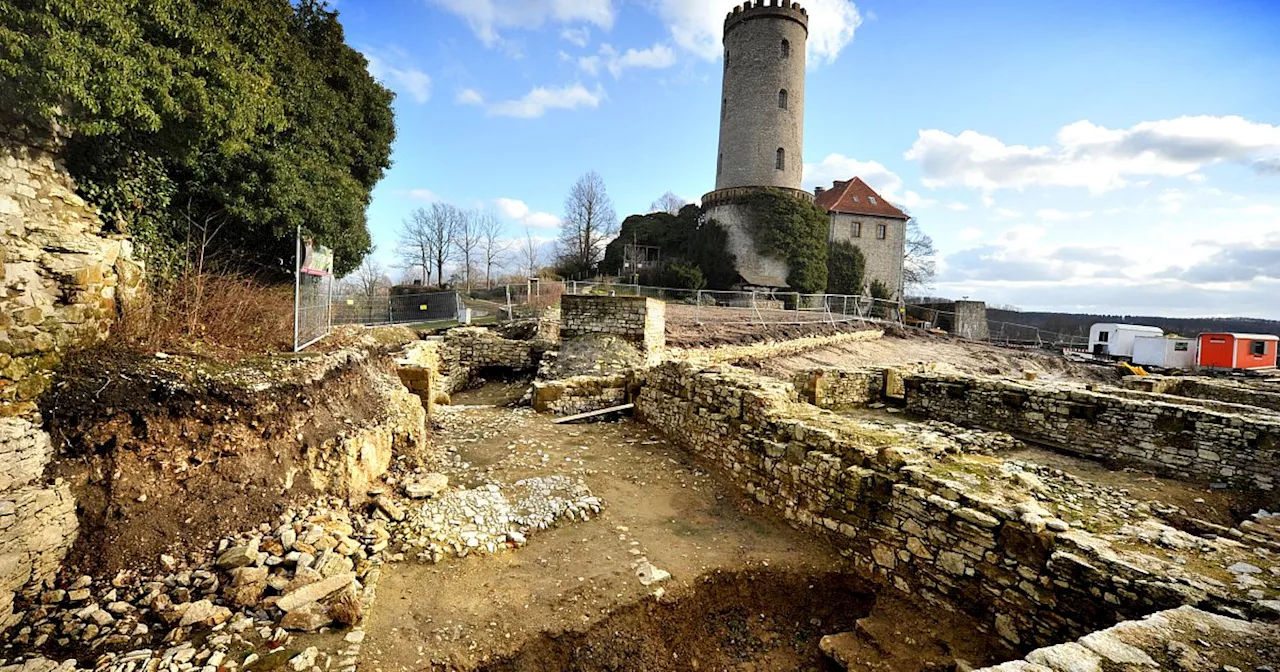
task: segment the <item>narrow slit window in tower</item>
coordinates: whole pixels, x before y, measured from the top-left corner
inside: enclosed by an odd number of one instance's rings
[[[790,42],[785,39],[781,41],[780,51],[782,59],[786,59],[790,57],[790,49],[791,51]]]
[[[776,170],[785,170],[785,148],[778,148],[776,155]]]
[[[778,104],[780,109],[788,109],[788,93],[786,89],[782,89],[779,93],[779,100]]]

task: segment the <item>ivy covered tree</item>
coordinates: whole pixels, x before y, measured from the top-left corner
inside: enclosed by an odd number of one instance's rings
[[[395,134],[390,92],[370,76],[365,58],[347,44],[337,14],[316,0],[110,0],[8,0],[0,3],[0,107],[27,123],[53,123],[69,129],[68,164],[85,198],[102,210],[109,226],[134,236],[159,274],[180,255],[190,222],[218,222],[217,252],[250,271],[291,266],[294,227],[335,250],[335,270],[342,275],[354,269],[372,246],[364,215],[372,189],[390,163],[390,146]]]
[[[805,293],[823,292],[828,282],[828,247],[829,216],[826,210],[812,202],[776,189],[764,189],[750,195],[748,204],[752,212],[751,222],[752,234],[758,253],[786,260],[789,269],[788,286],[793,290]]]
[[[738,280],[734,256],[727,251],[728,241],[726,232],[719,224],[705,217],[700,206],[686,203],[675,215],[665,211],[629,216],[623,221],[617,237],[607,245],[601,267],[604,273],[621,274],[623,269],[625,245],[632,244],[655,247],[659,249],[663,265],[641,281],[675,288],[698,289],[706,288],[727,289]]]

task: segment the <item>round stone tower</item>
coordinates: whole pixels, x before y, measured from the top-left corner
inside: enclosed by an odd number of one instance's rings
[[[744,287],[778,288],[787,287],[788,268],[785,261],[759,254],[752,240],[747,196],[762,188],[777,188],[811,200],[814,196],[802,190],[806,47],[809,17],[807,11],[790,0],[749,0],[727,14],[724,29],[724,72],[716,190],[702,197],[706,215],[723,225],[728,235],[728,245]]]
[[[724,73],[716,189],[757,186],[770,186],[801,189],[805,88],[806,43],[808,35],[808,15],[804,9],[788,0],[757,0],[734,8],[727,16],[724,29]]]

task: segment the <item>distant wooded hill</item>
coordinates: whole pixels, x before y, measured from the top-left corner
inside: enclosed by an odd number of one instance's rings
[[[1091,325],[1098,323],[1119,323],[1145,325],[1159,327],[1167,333],[1173,333],[1183,336],[1192,336],[1208,332],[1225,332],[1271,334],[1280,335],[1280,321],[1251,318],[1180,318],[1145,316],[1074,314],[1043,312],[1025,312],[993,308],[988,308],[987,313],[988,320],[1003,322],[1033,327],[1049,332],[1072,336],[1088,336]]]

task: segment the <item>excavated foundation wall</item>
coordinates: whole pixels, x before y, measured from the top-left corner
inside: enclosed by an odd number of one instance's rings
[[[1129,389],[1188,398],[1236,404],[1268,409],[1272,411],[1280,411],[1280,390],[1276,386],[1228,379],[1198,377],[1133,376],[1124,378],[1124,387]]]
[[[516,371],[534,371],[545,352],[553,347],[552,343],[536,336],[542,333],[539,328],[532,340],[510,339],[482,327],[464,327],[451,330],[441,339],[410,342],[397,357],[398,371],[401,380],[412,392],[420,397],[427,408],[436,403],[448,403],[449,395],[467,388],[475,376],[485,369],[500,369]]]
[[[283,358],[230,365],[180,358],[120,363],[110,368],[99,362],[71,363],[63,384],[47,400],[46,417],[61,455],[50,471],[68,482],[80,508],[80,532],[68,561],[73,567],[99,576],[127,568],[155,566],[161,553],[184,547],[198,547],[277,516],[290,504],[309,501],[319,494],[340,496],[358,504],[389,466],[394,454],[414,454],[425,446],[425,414],[422,403],[398,381],[383,345],[353,348],[302,360]]]
[[[911,375],[905,379],[907,411],[924,417],[1005,432],[1069,452],[1105,460],[1136,464],[1159,473],[1200,482],[1220,482],[1240,489],[1273,491],[1280,476],[1280,418],[1263,414],[1227,413],[1199,406],[1154,399],[1132,399],[1071,386],[1043,383],[1031,384],[958,375]]]
[[[958,482],[928,471],[935,458],[904,446],[886,446],[855,429],[850,420],[799,402],[795,387],[728,367],[701,368],[688,362],[667,362],[647,372],[637,403],[636,416],[719,467],[761,503],[773,507],[795,523],[830,537],[868,578],[947,609],[962,610],[1012,644],[1024,649],[1071,640],[1115,623],[1193,601],[1244,608],[1226,595],[1208,593],[1137,567],[1087,532],[1073,529],[1053,531],[1036,515],[1022,514]]]

